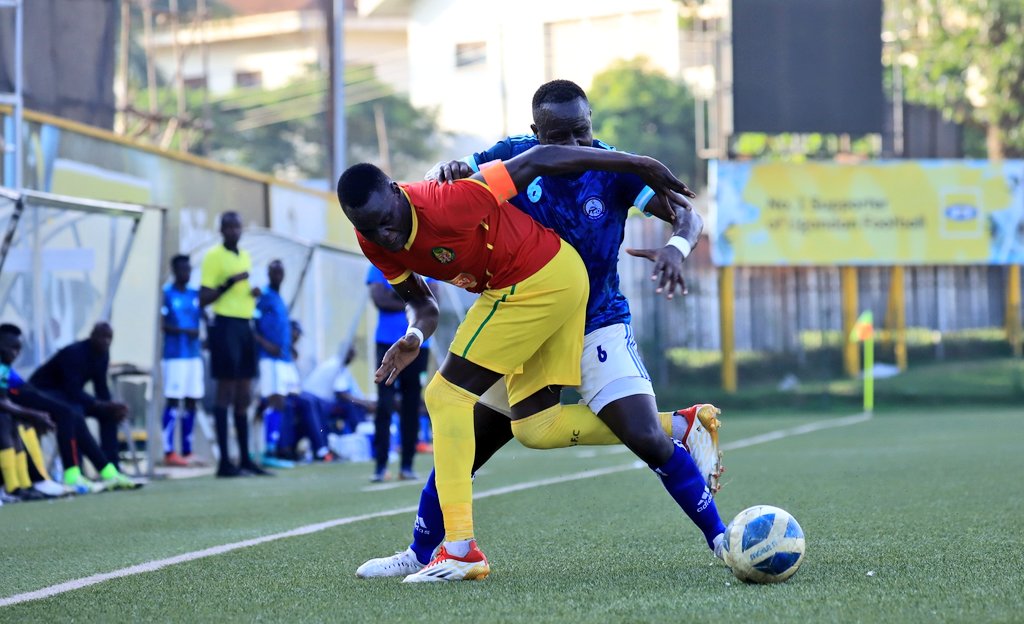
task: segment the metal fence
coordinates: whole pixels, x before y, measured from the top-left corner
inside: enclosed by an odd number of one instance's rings
[[[817,342],[838,347],[843,326],[839,267],[736,267],[735,272],[735,335],[737,351],[799,354],[806,346],[809,333],[821,334]],[[684,270],[689,295],[669,301],[655,294],[650,279],[651,263],[622,253],[620,259],[621,287],[630,301],[636,334],[650,363],[655,369],[663,351],[676,347],[696,350],[717,351],[721,349],[720,309],[718,271],[711,263],[706,239],[689,257]],[[943,333],[982,328],[1005,328],[1008,268],[1000,266],[919,266],[905,268],[904,290],[906,326]],[[889,321],[891,267],[858,267],[858,308],[873,311],[877,326],[884,327]],[[661,247],[668,236],[667,226],[655,219],[628,219],[624,247]]]

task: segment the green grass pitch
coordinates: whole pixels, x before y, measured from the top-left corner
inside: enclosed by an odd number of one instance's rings
[[[602,622],[1020,622],[1024,612],[1024,408],[880,411],[871,421],[784,438],[726,452],[725,488],[716,500],[726,522],[741,509],[760,502],[780,506],[797,516],[807,536],[807,556],[798,574],[781,586],[756,586],[740,584],[707,550],[698,531],[683,517],[648,470],[632,468],[633,457],[616,447],[531,451],[513,444],[490,463],[475,482],[477,492],[595,469],[621,467],[609,473],[482,498],[476,505],[477,536],[492,565],[492,575],[482,582],[409,586],[396,579],[359,581],[352,572],[363,560],[401,550],[409,541],[412,513],[378,517],[105,582],[40,600],[0,608],[0,622],[238,621],[433,622]],[[369,465],[305,466],[273,478],[224,481],[205,479],[154,483],[138,493],[115,493],[0,508],[0,599],[99,573],[325,521],[414,506],[419,492],[415,484],[368,492]],[[725,412],[724,443],[835,416]]]

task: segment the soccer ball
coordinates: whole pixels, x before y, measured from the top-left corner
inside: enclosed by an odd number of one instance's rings
[[[737,578],[747,583],[777,583],[785,581],[797,571],[804,557],[805,549],[804,533],[796,520],[786,511],[776,507],[765,505],[759,505],[743,510],[728,524],[724,537],[724,560]]]

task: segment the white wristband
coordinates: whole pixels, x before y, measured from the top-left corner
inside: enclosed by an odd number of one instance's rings
[[[672,246],[678,249],[682,254],[684,259],[686,259],[693,248],[686,239],[678,236],[672,236],[665,245],[668,246]]]
[[[407,328],[405,335],[414,334],[419,340],[420,345],[421,347],[424,341],[424,336],[421,330],[415,327],[411,326]]]

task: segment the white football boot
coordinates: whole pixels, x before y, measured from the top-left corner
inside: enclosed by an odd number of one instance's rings
[[[722,426],[718,416],[722,410],[710,404],[698,404],[687,408],[678,410],[673,413],[673,437],[681,441],[691,456],[703,476],[712,494],[716,494],[721,488],[720,478],[724,470],[722,463],[723,454],[719,447],[718,438],[718,430]]]
[[[454,581],[471,580],[482,580],[491,572],[486,558],[477,546],[476,541],[471,539],[468,553],[464,556],[456,556],[448,553],[443,544],[434,559],[419,571],[406,577],[402,582],[409,583]]]
[[[417,561],[417,557],[410,547],[404,551],[398,552],[391,556],[372,559],[359,566],[356,572],[358,578],[404,577],[419,571],[425,566]]]

